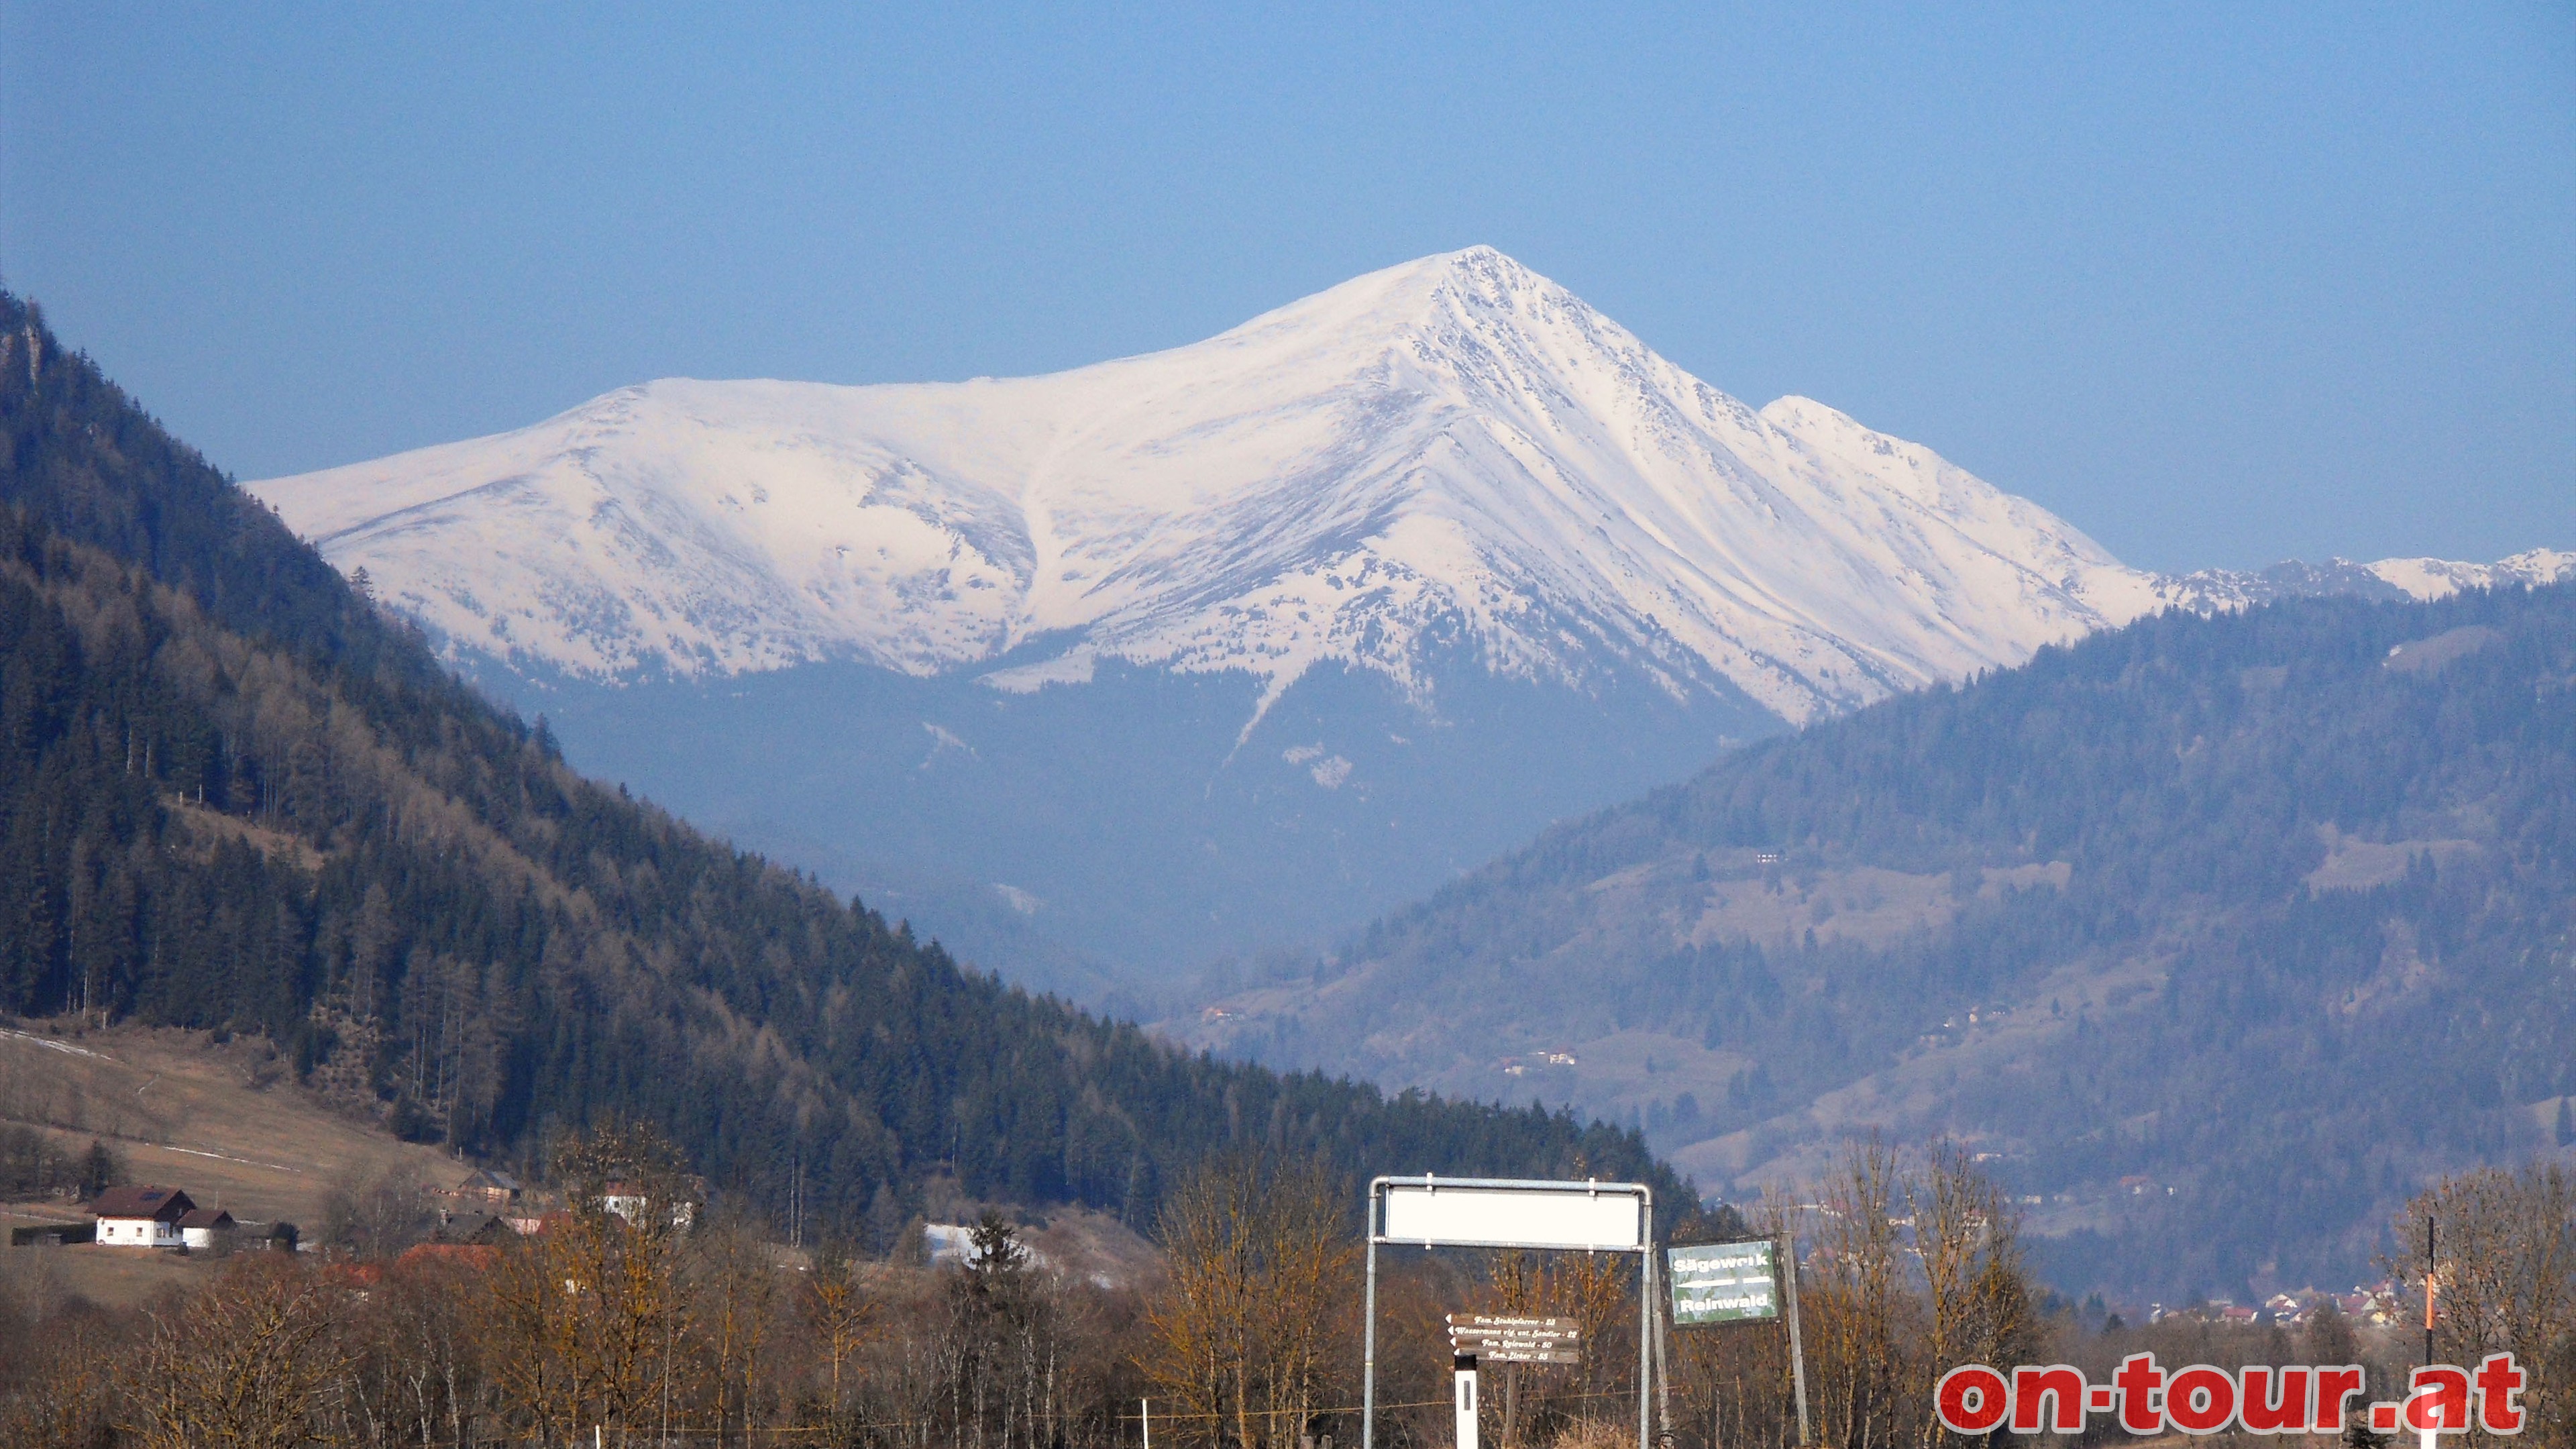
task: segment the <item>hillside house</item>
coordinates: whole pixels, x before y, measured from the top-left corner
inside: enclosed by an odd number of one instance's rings
[[[196,1208],[183,1215],[178,1222],[184,1248],[201,1251],[230,1246],[237,1224],[227,1210]]]
[[[514,1233],[512,1225],[501,1216],[490,1213],[469,1211],[443,1216],[443,1220],[431,1237],[431,1242],[454,1246],[491,1246],[508,1240]]]
[[[400,1255],[397,1263],[407,1266],[428,1262],[444,1263],[474,1271],[488,1271],[499,1262],[499,1247],[489,1243],[453,1243],[433,1241],[413,1245]]]
[[[90,1206],[98,1228],[96,1240],[101,1245],[146,1248],[179,1248],[186,1245],[180,1221],[198,1207],[177,1188],[149,1185],[116,1187],[101,1193]]]
[[[605,1186],[599,1200],[600,1208],[636,1225],[652,1200],[646,1189],[621,1182],[611,1182]],[[692,1201],[682,1200],[669,1204],[670,1222],[674,1228],[685,1230],[693,1224],[695,1207]]]
[[[508,1174],[488,1169],[475,1171],[452,1191],[453,1196],[473,1200],[496,1209],[517,1202],[523,1193],[522,1185]]]

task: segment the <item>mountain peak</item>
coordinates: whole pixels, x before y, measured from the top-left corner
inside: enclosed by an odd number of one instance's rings
[[[1489,294],[1544,289],[1564,290],[1557,285],[1509,255],[1489,245],[1481,244],[1422,260],[1433,265],[1443,281],[1451,285],[1476,288]]]
[[[2000,663],[2152,605],[2137,576],[2047,512],[1803,398],[1758,413],[1677,368],[1570,292],[1488,245],[1387,267],[1267,313],[1204,343],[1037,378],[858,388],[775,382],[669,384],[625,391],[519,432],[252,486],[346,569],[366,565],[382,594],[456,649],[524,668],[600,677],[725,675],[844,658],[922,676],[978,668],[1006,689],[1085,678],[1096,657],[1185,672],[1243,671],[1264,680],[1266,702],[1321,662],[1381,675],[1422,699],[1443,650],[1505,677],[1575,683],[1637,673],[1669,696],[1740,695],[1793,722]]]
[[[1533,270],[1491,245],[1479,244],[1456,250],[1430,254],[1362,275],[1343,286],[1362,284],[1374,278],[1400,277],[1425,281],[1434,285],[1499,279],[1510,282],[1543,281]]]
[[[1490,320],[1497,312],[1533,318],[1567,302],[1582,306],[1569,292],[1491,246],[1481,244],[1456,251],[1428,255],[1365,274],[1257,316],[1207,343],[1309,336],[1325,339],[1328,345],[1364,348],[1435,333],[1472,317]]]
[[[2159,607],[2221,608],[2353,577],[2167,580],[2128,569],[2074,528],[1939,457],[1800,398],[1758,412],[1681,370],[1567,291],[1490,248],[1465,248],[1356,278],[1200,343],[1041,377],[882,387],[674,380],[622,391],[519,431],[251,487],[344,571],[366,567],[382,604],[412,619],[494,690],[547,709],[579,750],[649,739],[622,769],[676,808],[789,848],[933,862],[953,880],[1011,881],[1086,949],[1178,959],[1215,941],[1242,950],[1355,921],[1537,829],[1694,767],[1716,746],[1990,668]],[[1031,825],[1083,821],[1078,847]]]

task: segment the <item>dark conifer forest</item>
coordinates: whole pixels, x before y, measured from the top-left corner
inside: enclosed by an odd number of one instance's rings
[[[1188,1163],[1226,1146],[1318,1154],[1339,1170],[1640,1176],[1680,1193],[1637,1136],[1535,1109],[1506,1110],[1207,1060],[965,969],[897,924],[567,769],[545,730],[497,709],[445,672],[426,645],[48,331],[35,307],[0,293],[0,1010],[266,1034],[308,1079],[409,1135],[507,1162],[533,1160],[549,1135],[614,1117],[659,1125],[718,1190],[776,1210],[800,1176],[807,1204],[883,1222],[942,1172],[975,1197],[1090,1203],[1147,1223],[1161,1187]]]

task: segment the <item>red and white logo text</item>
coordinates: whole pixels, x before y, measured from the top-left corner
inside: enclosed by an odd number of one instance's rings
[[[2339,1432],[2366,1389],[2361,1366],[2251,1366],[2231,1370],[2196,1364],[2167,1371],[2148,1352],[2127,1356],[2108,1383],[2093,1383],[2074,1365],[2021,1366],[2005,1371],[1978,1364],[1962,1365],[1942,1375],[1935,1394],[1941,1425],[1960,1435],[1980,1435],[2004,1426],[2019,1434],[2083,1432],[2094,1415],[2111,1415],[2132,1435],[2245,1433],[2302,1434]],[[2516,1435],[2523,1427],[2525,1376],[2510,1353],[2487,1355],[2474,1371],[2444,1364],[2412,1369],[2406,1399],[2366,1402],[2367,1423],[2374,1432],[2467,1433],[2473,1421],[2491,1435]]]

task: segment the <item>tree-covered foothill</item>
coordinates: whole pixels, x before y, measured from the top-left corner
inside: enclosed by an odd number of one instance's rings
[[[2434,1175],[2558,1148],[2576,1081],[2576,583],[2410,602],[2307,598],[2214,617],[2172,613],[2041,652],[2025,666],[1922,692],[1732,753],[1692,780],[1565,827],[1366,932],[1338,963],[1404,1009],[1369,1032],[1427,1055],[1398,1063],[1338,1052],[1329,1014],[1256,1022],[1279,1055],[1373,1074],[1458,1079],[1460,1061],[1633,1031],[1679,1038],[1639,1121],[1679,1160],[1733,1163],[1743,1191],[1803,1167],[1835,1135],[1875,1123],[1905,1141],[1958,1133],[1995,1157],[2033,1204],[2034,1251],[2063,1282],[2158,1295],[2249,1293],[2255,1281],[2349,1283],[2366,1273],[2389,1209]],[[1687,1082],[1672,1063],[1732,1062],[1718,1079]]]
[[[848,1222],[903,1222],[928,1177],[950,1174],[976,1198],[1093,1203],[1150,1223],[1163,1185],[1208,1151],[1266,1145],[1318,1156],[1346,1174],[1422,1170],[1638,1176],[1679,1191],[1635,1136],[1537,1110],[1510,1111],[1214,1062],[969,971],[879,916],[568,770],[545,734],[486,704],[276,520],[49,335],[33,307],[0,293],[0,1008],[267,1034],[309,1079],[415,1137],[527,1162],[550,1134],[611,1116],[657,1123],[719,1192]]]

